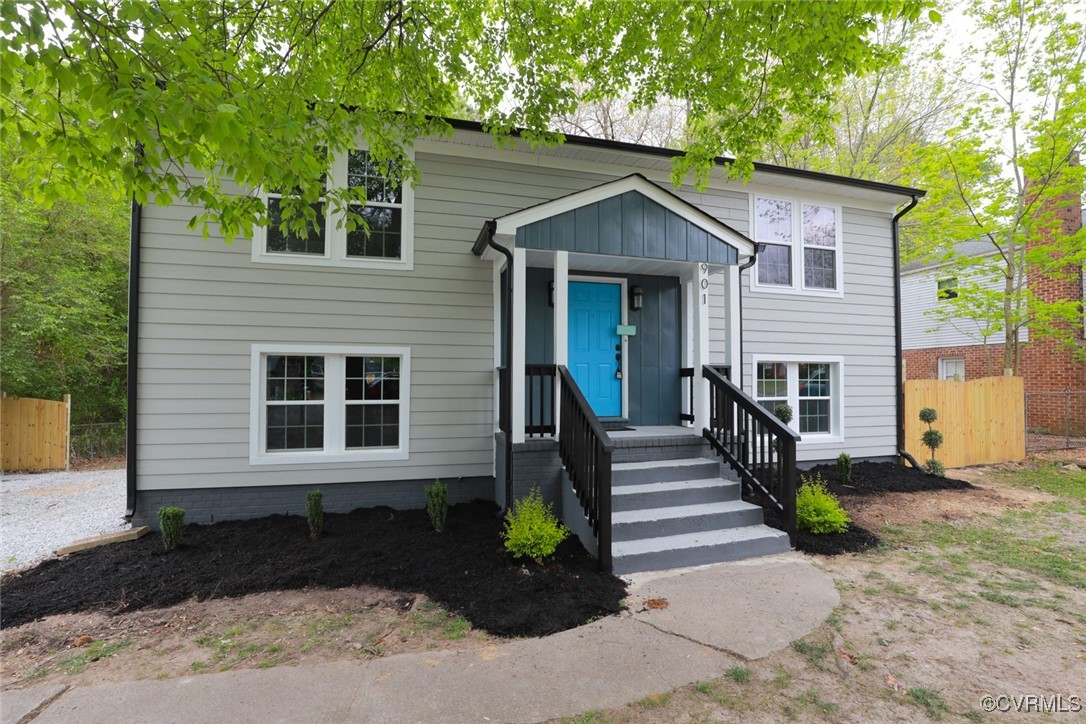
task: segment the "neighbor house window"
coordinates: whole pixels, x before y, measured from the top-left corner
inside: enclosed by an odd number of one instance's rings
[[[958,281],[956,277],[941,279],[937,281],[937,300],[946,300],[953,299],[958,297]]]
[[[794,418],[791,424],[801,435],[840,435],[841,371],[842,364],[838,361],[783,361],[757,361],[755,365],[756,374],[755,399],[770,412],[780,403],[787,403],[793,409]]]
[[[759,246],[755,286],[772,291],[801,291],[822,294],[840,292],[840,215],[838,207],[792,200],[754,197],[754,237]]]
[[[409,350],[405,348],[286,346],[253,345],[253,384],[251,406],[251,463],[329,462],[356,460],[406,459],[408,446]]]
[[[965,362],[964,358],[939,358],[939,379],[946,380],[965,381]]]
[[[411,269],[413,265],[413,190],[397,166],[385,169],[379,168],[366,149],[356,149],[331,157],[329,172],[325,180],[326,188],[364,189],[366,204],[350,204],[350,210],[356,216],[351,229],[346,213],[336,213],[323,197],[311,206],[312,212],[303,234],[280,230],[279,225],[282,219],[283,194],[277,190],[263,193],[269,214],[269,226],[258,230],[253,239],[253,259],[258,262],[396,269]]]

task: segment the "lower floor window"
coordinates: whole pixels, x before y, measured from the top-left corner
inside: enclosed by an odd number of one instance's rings
[[[338,347],[327,350],[312,346],[267,347],[258,345],[253,348],[253,401],[252,460],[263,462],[297,460],[300,454],[306,458],[371,459],[376,455],[405,457],[407,452],[409,351],[405,348]]]
[[[756,382],[755,397],[770,413],[783,402],[793,409],[793,424],[800,434],[833,434],[839,429],[836,408],[840,398],[839,363],[830,362],[776,361],[757,361],[756,366]]]

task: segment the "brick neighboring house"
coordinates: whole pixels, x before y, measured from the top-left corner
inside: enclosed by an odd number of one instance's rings
[[[964,319],[951,319],[939,325],[929,314],[948,291],[952,293],[957,280],[945,264],[915,263],[903,266],[901,276],[903,355],[907,379],[971,379],[1001,375],[1004,346],[1002,333],[990,338],[987,345],[980,343],[976,322]],[[1069,420],[1071,435],[1086,435],[1086,361],[1076,360],[1073,351],[1054,339],[1029,340],[1029,329],[1023,329],[1019,371],[1029,402],[1027,412],[1030,431],[1063,435],[1068,431]],[[1031,270],[1026,282],[1039,298],[1048,301],[1073,299],[1082,305],[1086,288],[1086,267],[1065,279],[1056,279]],[[1074,235],[1082,226],[1083,209],[1077,203],[1060,210],[1063,234]],[[997,255],[997,249],[988,241],[970,241],[957,245],[956,252],[962,256],[977,257]],[[1076,336],[1081,346],[1086,346],[1086,321],[1078,325]],[[1002,289],[1002,280],[991,277],[990,289]]]

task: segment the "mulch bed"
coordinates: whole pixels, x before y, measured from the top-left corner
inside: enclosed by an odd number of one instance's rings
[[[807,470],[798,469],[797,474],[810,478],[816,475],[820,475],[827,489],[839,498],[847,511],[850,506],[849,498],[853,496],[874,496],[889,493],[911,493],[937,490],[975,488],[968,482],[932,476],[911,467],[889,463],[858,462],[853,464],[850,483],[846,486],[840,479],[835,465],[820,465]],[[829,556],[866,550],[880,545],[881,541],[874,533],[852,522],[844,533],[816,535],[803,531],[799,531],[794,542],[795,549],[809,553]],[[763,508],[766,525],[781,530],[785,529],[780,516],[775,509]],[[803,481],[797,477],[797,485]],[[759,502],[753,498],[749,502]]]
[[[159,535],[152,534],[135,541],[109,545],[48,560],[22,573],[3,576],[2,628],[16,626],[44,616],[95,610],[113,613],[175,605],[189,599],[230,598],[258,592],[316,587],[335,588],[365,584],[421,594],[468,619],[473,626],[498,636],[538,636],[561,631],[620,610],[627,586],[619,578],[597,572],[597,564],[574,536],[569,537],[545,565],[513,560],[498,537],[502,526],[497,505],[478,501],[449,507],[445,533],[434,533],[424,510],[396,511],[385,507],[360,509],[347,514],[326,514],[324,533],[310,542],[306,520],[295,515],[185,526],[182,546],[166,554]]]

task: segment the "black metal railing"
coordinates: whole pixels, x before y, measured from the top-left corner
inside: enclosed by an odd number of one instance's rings
[[[711,366],[704,366],[702,372],[710,387],[710,403],[709,428],[704,429],[704,435],[712,447],[735,469],[743,484],[757,495],[762,501],[780,513],[785,530],[794,545],[796,532],[796,444],[801,437]]]
[[[527,364],[525,368],[525,437],[553,437],[556,431],[555,420],[555,392],[556,366],[552,364]]]
[[[685,367],[680,369],[680,388],[686,392],[682,393],[683,405],[679,417],[681,422],[694,422],[695,418],[693,413],[694,409],[695,387],[695,369],[692,367]]]
[[[500,431],[507,434],[511,433],[511,396],[509,395],[510,371],[508,367],[504,366],[497,367],[498,381],[498,399],[499,403],[498,416],[498,427]]]
[[[560,458],[597,540],[599,566],[602,571],[610,572],[612,567],[611,544],[611,493],[613,444],[586,400],[566,366],[557,366],[560,383],[560,424],[558,434]]]

